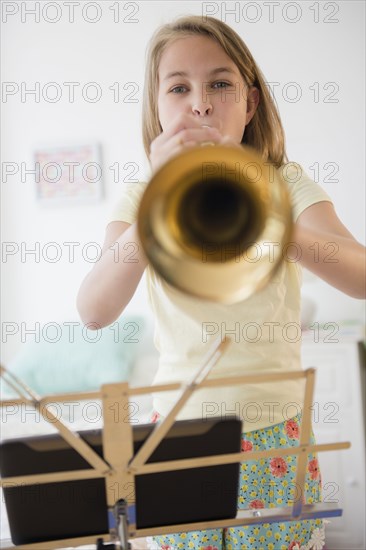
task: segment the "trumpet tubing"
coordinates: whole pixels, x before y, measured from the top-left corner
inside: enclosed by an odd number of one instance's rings
[[[271,164],[263,163],[257,153],[248,147],[207,146],[186,151],[170,160],[153,176],[141,200],[138,215],[138,231],[145,254],[155,271],[169,284],[192,296],[224,303],[233,303],[245,299],[268,283],[283,261],[282,248],[289,241],[292,230],[292,213],[286,185]],[[258,259],[251,261],[247,259],[260,255]]]

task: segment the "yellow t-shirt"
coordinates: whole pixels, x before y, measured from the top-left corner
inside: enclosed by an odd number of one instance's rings
[[[298,262],[285,261],[270,283],[263,289],[242,302],[230,305],[224,305],[188,296],[166,283],[148,266],[146,276],[149,300],[155,317],[155,344],[160,354],[159,366],[153,384],[190,380],[201,364],[214,338],[231,336],[232,343],[211,372],[209,378],[254,373],[296,371],[301,368],[300,348],[301,344],[300,309],[301,268]],[[235,413],[242,419],[244,432],[260,429],[282,422],[301,412],[303,404],[304,384],[304,380],[207,388],[194,391],[177,418],[181,419],[224,416]],[[279,168],[279,173],[287,183],[291,198],[294,221],[308,206],[321,201],[332,201],[329,197],[304,171],[298,163],[290,163]],[[109,221],[124,221],[131,224],[136,220],[139,202],[147,184],[136,183],[126,187],[123,195],[111,214]],[[177,399],[177,392],[162,392],[154,394],[153,408],[164,417]]]

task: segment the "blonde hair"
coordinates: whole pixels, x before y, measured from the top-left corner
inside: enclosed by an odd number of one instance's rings
[[[260,96],[258,106],[254,115],[246,127],[243,138],[242,143],[250,146],[257,150],[263,160],[271,162],[278,167],[288,161],[285,149],[285,137],[280,117],[275,104],[266,85],[264,77],[254,60],[247,46],[237,33],[226,24],[215,18],[192,15],[180,17],[171,23],[164,25],[157,29],[151,39],[147,54],[145,79],[142,110],[142,129],[144,149],[149,159],[151,143],[162,131],[158,115],[157,99],[159,82],[158,77],[159,64],[165,48],[176,39],[193,35],[204,35],[218,42],[226,53],[237,66],[247,86],[255,86],[259,91]]]

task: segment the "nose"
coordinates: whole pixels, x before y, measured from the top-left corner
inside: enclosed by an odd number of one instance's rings
[[[203,99],[197,99],[192,105],[192,111],[194,115],[199,116],[206,116],[211,114],[213,109],[212,105],[209,100],[204,101]]]

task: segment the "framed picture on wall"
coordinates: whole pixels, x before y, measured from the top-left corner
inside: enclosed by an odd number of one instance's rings
[[[69,145],[50,147],[38,147],[34,150],[36,190],[38,201],[48,205],[65,203],[69,204],[78,203],[94,203],[100,201],[103,195],[101,153],[101,148],[99,144],[91,143],[76,145]]]

